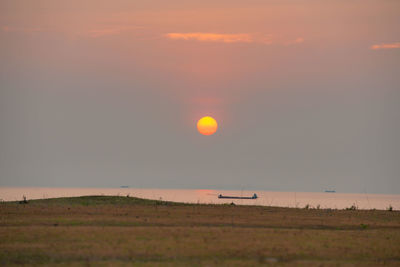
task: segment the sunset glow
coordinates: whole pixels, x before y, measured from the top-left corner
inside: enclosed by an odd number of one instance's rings
[[[0,262],[5,265],[74,264],[132,265],[144,263],[148,265],[184,265],[253,266],[269,264],[286,265],[375,265],[386,263],[400,266],[400,141],[400,0],[337,0],[327,1],[305,0],[201,0],[112,0],[59,1],[51,0],[0,0],[0,183],[1,245]],[[76,227],[76,218],[83,227]],[[124,225],[141,227],[114,227]]]
[[[379,193],[400,193],[400,183],[398,166],[400,125],[399,121],[400,79],[400,0],[353,0],[317,1],[313,0],[195,1],[175,0],[167,1],[123,0],[105,1],[3,0],[0,4],[0,126],[0,184],[14,186],[87,186],[100,187],[128,185],[152,188],[241,188],[245,185],[251,188],[316,192],[332,189],[351,193],[370,188]]]
[[[247,34],[228,34],[208,33],[170,33],[166,34],[166,36],[171,39],[182,40],[190,40],[203,41],[222,42],[226,43],[243,42],[251,42],[253,41],[251,35]]]

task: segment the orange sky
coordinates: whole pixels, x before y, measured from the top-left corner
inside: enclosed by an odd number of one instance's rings
[[[4,123],[10,126],[8,144],[29,144],[20,148],[44,154],[36,158],[27,156],[26,172],[36,173],[37,177],[51,177],[49,173],[41,173],[37,160],[55,160],[53,172],[65,168],[72,173],[101,172],[96,168],[77,167],[73,157],[75,153],[90,162],[92,153],[104,155],[106,174],[121,169],[121,176],[128,176],[136,161],[138,174],[153,177],[165,172],[168,179],[190,176],[192,167],[202,164],[214,171],[210,175],[225,177],[217,183],[222,186],[232,175],[235,186],[240,184],[240,173],[254,173],[254,184],[279,187],[278,178],[267,181],[262,178],[265,174],[287,180],[286,185],[291,184],[295,172],[313,182],[324,173],[343,182],[349,177],[378,174],[393,167],[385,160],[394,154],[389,145],[378,140],[392,140],[387,136],[383,137],[378,129],[397,128],[383,118],[394,116],[396,108],[400,46],[400,1],[385,0],[327,1],[306,0],[192,1],[130,1],[126,0],[106,1],[3,0],[0,4],[0,76]],[[206,114],[215,117],[220,127],[210,144],[197,140],[195,122]],[[375,144],[384,146],[378,160],[371,155]],[[201,158],[211,153],[227,159],[222,161]],[[310,166],[313,161],[323,160],[315,172]],[[174,173],[179,162],[187,163],[178,174]],[[93,136],[98,136],[84,145],[73,145]],[[357,158],[353,168],[347,165],[349,158]],[[146,172],[150,162],[156,167],[154,172]],[[14,135],[14,126],[26,134]],[[388,184],[392,183],[394,171],[389,172]],[[107,142],[108,138],[119,141],[113,146]],[[390,191],[390,186],[382,186],[381,191]],[[8,163],[24,161],[23,156]],[[379,165],[371,171],[371,161]],[[390,136],[396,131],[382,130]],[[165,150],[176,151],[171,157]],[[61,140],[70,140],[71,144],[67,145]],[[301,189],[302,183],[293,182]],[[71,166],[63,164],[64,158]],[[208,186],[191,181],[198,186]]]

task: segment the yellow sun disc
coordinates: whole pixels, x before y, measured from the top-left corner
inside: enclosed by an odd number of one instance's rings
[[[202,117],[197,123],[197,128],[200,133],[204,135],[211,135],[215,133],[217,131],[218,125],[215,119],[211,117],[207,116],[206,117]]]

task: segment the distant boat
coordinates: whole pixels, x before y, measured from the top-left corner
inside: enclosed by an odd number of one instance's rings
[[[121,188],[129,188],[129,186],[125,185],[121,186],[119,187]]]
[[[257,194],[252,195],[254,196],[249,197],[233,196],[225,196],[221,194],[219,194],[218,197],[220,199],[256,199],[258,198]]]
[[[325,190],[325,193],[336,193],[336,191],[334,190]]]

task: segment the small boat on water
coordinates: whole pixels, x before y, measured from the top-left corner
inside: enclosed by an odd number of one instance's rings
[[[337,191],[333,190],[325,190],[325,193],[335,193]]]
[[[256,199],[258,198],[257,194],[254,194],[254,195],[250,197],[236,196],[225,196],[221,194],[219,194],[218,197],[220,199]]]

